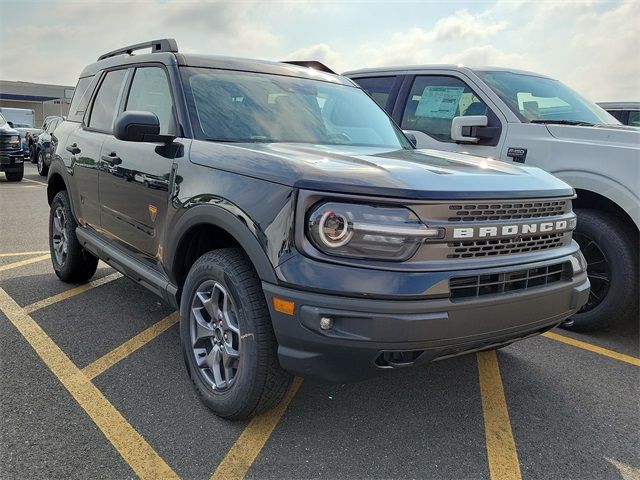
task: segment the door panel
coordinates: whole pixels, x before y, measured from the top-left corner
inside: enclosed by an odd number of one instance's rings
[[[121,141],[110,135],[103,145],[101,155],[100,187],[101,197],[101,225],[104,233],[115,240],[135,255],[140,255],[152,266],[157,267],[162,257],[162,242],[169,199],[173,160],[178,150],[175,145],[162,145],[151,143]],[[174,108],[166,72],[160,67],[138,67],[134,72],[124,109],[152,112],[159,118],[161,134],[175,134]]]
[[[74,190],[75,198],[73,199],[79,224],[88,225],[98,229],[100,223],[99,173],[100,154],[102,145],[105,139],[104,134],[79,129],[69,135],[63,147],[71,157],[71,171],[74,178]]]

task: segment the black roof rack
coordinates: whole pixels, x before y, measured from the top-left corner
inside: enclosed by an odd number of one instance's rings
[[[178,48],[175,39],[170,38],[168,39],[162,39],[151,41],[141,43],[124,47],[107,53],[102,55],[98,58],[98,61],[111,57],[124,54],[132,55],[133,51],[151,48],[152,53],[163,52],[178,52]]]
[[[315,69],[321,71],[333,74],[337,74],[335,72],[321,62],[315,61],[285,61],[281,63],[291,64]]]

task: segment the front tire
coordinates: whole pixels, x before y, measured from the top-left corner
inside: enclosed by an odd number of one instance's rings
[[[19,171],[9,172],[5,172],[6,178],[8,182],[18,182],[22,181],[24,174],[24,167]]]
[[[37,159],[37,169],[40,176],[47,176],[49,168],[46,164],[45,159],[45,155],[44,151],[40,150],[38,153]]]
[[[72,213],[67,191],[63,190],[56,194],[51,204],[49,224],[49,240],[51,257],[54,270],[56,274],[62,281],[72,283],[83,283],[87,281],[95,274],[98,262],[97,258],[82,248],[76,236],[77,223]]]
[[[280,402],[291,382],[292,376],[281,368],[277,356],[277,343],[260,281],[249,259],[240,249],[227,248],[206,253],[194,263],[186,279],[181,297],[180,318],[181,343],[188,373],[198,394],[205,405],[220,417],[231,419],[247,418],[268,410]]]
[[[576,209],[578,220],[577,227],[574,233],[574,238],[580,246],[588,265],[587,272],[591,285],[591,289],[588,301],[579,311],[569,319],[574,323],[566,322],[565,328],[578,331],[589,331],[606,328],[616,324],[626,322],[638,317],[638,256],[637,235],[622,220],[611,214],[592,209]]]

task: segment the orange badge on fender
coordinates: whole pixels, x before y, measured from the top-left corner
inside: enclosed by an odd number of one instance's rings
[[[148,207],[148,209],[152,222],[155,222],[157,215],[157,207],[153,205],[149,204]]]

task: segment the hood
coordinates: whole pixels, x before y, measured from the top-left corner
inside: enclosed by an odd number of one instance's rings
[[[573,194],[573,189],[564,182],[537,168],[517,166],[481,157],[433,150],[391,150],[382,148],[281,143],[259,143],[229,144],[201,141],[194,141],[189,155],[194,163],[308,190],[417,199],[499,199],[568,196]]]
[[[640,148],[640,128],[626,125],[606,125],[586,126],[564,125],[546,124],[545,126],[551,135],[557,139],[575,142],[613,146]]]
[[[0,135],[5,136],[9,136],[18,135],[18,131],[11,127],[10,127],[8,123],[0,127]]]

